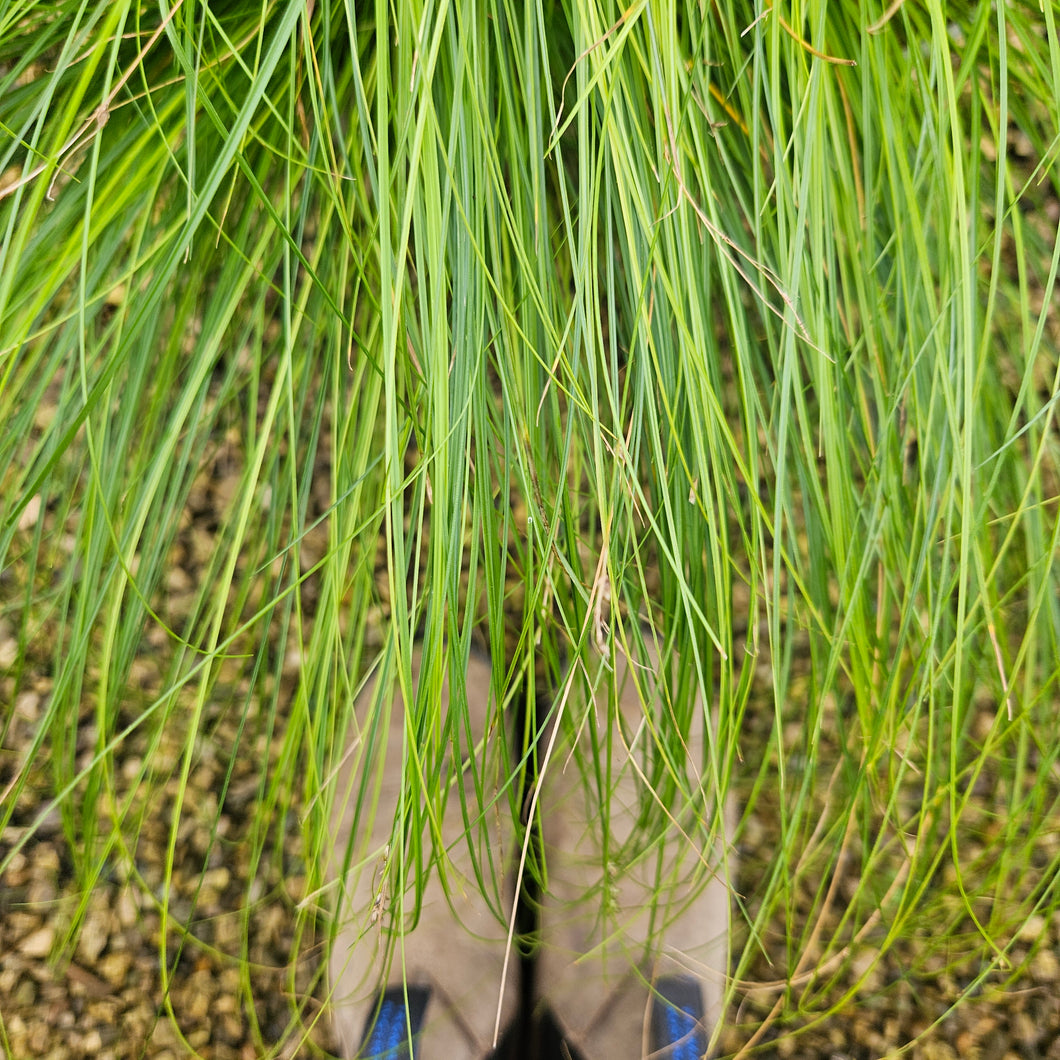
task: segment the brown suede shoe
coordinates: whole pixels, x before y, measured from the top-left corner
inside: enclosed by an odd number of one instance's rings
[[[412,880],[422,869],[410,863],[402,873],[392,836],[399,807],[406,713],[398,690],[389,705],[382,700],[373,677],[357,700],[347,759],[338,779],[333,827],[334,849],[328,875],[337,882],[339,926],[329,964],[333,1023],[346,1057],[423,1058],[427,1060],[481,1060],[490,1053],[499,1003],[502,1030],[514,1015],[518,1000],[517,962],[513,959],[502,998],[501,984],[514,889],[512,816],[506,800],[482,809],[471,777],[477,772],[487,793],[499,793],[507,774],[503,737],[482,740],[490,715],[490,663],[473,656],[468,663],[466,685],[472,746],[460,726],[458,752],[464,767],[464,786],[451,788],[439,823],[442,843],[435,847],[428,835],[424,840],[425,857],[433,857],[418,919],[414,924],[415,891]],[[369,747],[372,712],[390,710],[384,746]],[[419,684],[420,655],[418,648],[413,659],[413,685]],[[448,708],[448,683],[442,689],[443,711]],[[372,802],[376,783],[379,797],[373,813]],[[358,816],[358,799],[366,804]]]
[[[588,1060],[701,1060],[721,1015],[728,954],[729,908],[725,836],[733,831],[715,811],[704,737],[709,720],[697,689],[682,697],[670,680],[676,666],[660,667],[656,650],[650,645],[644,665],[631,662],[619,650],[613,675],[602,658],[591,678],[597,694],[587,710],[576,710],[572,698],[541,787],[540,808],[547,878],[541,902],[538,991],[568,1044]],[[658,733],[677,727],[685,733],[684,754],[670,754]]]

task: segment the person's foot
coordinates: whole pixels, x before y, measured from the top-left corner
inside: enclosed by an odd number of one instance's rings
[[[459,724],[463,710],[454,712],[450,729],[458,743],[464,781],[450,789],[440,821],[440,846],[423,834],[423,864],[416,864],[410,853],[404,865],[391,838],[401,801],[406,715],[396,684],[392,702],[383,701],[373,676],[356,702],[347,758],[337,781],[330,877],[337,883],[339,924],[329,963],[332,1014],[336,1034],[347,1057],[384,1057],[388,1060],[481,1060],[490,1053],[499,1002],[502,1031],[518,1007],[517,961],[513,958],[502,997],[501,986],[512,900],[513,817],[501,789],[506,777],[503,733],[484,735],[491,718],[491,671],[488,661],[472,656],[467,667],[466,690],[470,730]],[[428,876],[417,920],[415,877]],[[442,719],[448,717],[449,683],[442,686]],[[413,688],[419,683],[420,652],[413,659]]]
[[[715,813],[705,731],[709,721],[698,688],[678,689],[671,679],[678,670],[673,660],[662,668],[650,644],[642,666],[617,651],[613,675],[601,659],[598,671],[590,675],[596,696],[586,709],[576,709],[572,697],[544,777],[539,801],[546,878],[542,900],[537,978],[540,994],[567,1042],[587,1060],[696,1060],[705,1056],[721,1013],[728,954],[729,899],[724,858],[726,828],[723,814]]]

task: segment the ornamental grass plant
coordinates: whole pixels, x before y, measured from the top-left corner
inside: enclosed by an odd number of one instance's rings
[[[498,726],[570,683],[573,727],[595,657],[658,640],[718,717],[702,778],[714,806],[737,806],[729,874],[734,917],[724,1054],[799,1055],[816,1031],[939,982],[938,1003],[861,1042],[873,1056],[928,1040],[969,996],[1002,1000],[1043,976],[1040,953],[1060,951],[1060,495],[1058,267],[1060,263],[1060,47],[1056,4],[879,3],[429,2],[0,2],[0,878],[31,858],[44,828],[59,830],[68,880],[48,958],[60,970],[79,944],[94,892],[117,878],[156,917],[157,1017],[203,1057],[174,998],[190,954],[207,953],[234,970],[251,1042],[265,1055],[327,1048],[325,963],[331,903],[322,867],[349,716],[369,662],[388,651],[391,679],[408,689],[413,644],[421,641],[423,675],[406,728],[404,874],[414,888],[433,867],[420,848],[454,776],[446,752],[461,716],[438,711],[438,689],[474,647],[491,649]],[[252,916],[272,900],[289,910],[287,1022],[277,1031],[261,1023]],[[238,856],[244,869],[230,899],[238,928],[221,942],[198,914],[210,874]],[[482,804],[519,814],[518,775],[479,791]],[[646,760],[665,764],[682,746],[664,725],[644,735]],[[0,1042],[15,1056],[11,1009],[0,993]],[[355,755],[379,743],[375,718]]]

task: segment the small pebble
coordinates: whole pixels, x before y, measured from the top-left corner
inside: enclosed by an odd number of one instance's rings
[[[34,958],[46,958],[51,952],[55,942],[55,929],[48,925],[39,928],[23,939],[19,946],[19,950],[23,956]]]
[[[126,951],[108,953],[99,960],[97,970],[101,978],[116,988],[120,988],[127,982],[132,964],[132,955]]]

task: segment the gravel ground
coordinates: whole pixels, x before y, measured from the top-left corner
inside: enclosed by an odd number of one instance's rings
[[[238,759],[223,805],[217,804],[226,765],[218,756],[196,765],[187,804],[196,809],[179,827],[171,903],[173,917],[187,924],[194,937],[186,940],[171,919],[167,933],[169,988],[167,996],[159,955],[162,921],[158,907],[169,826],[166,808],[176,796],[177,777],[167,779],[130,812],[144,815],[131,869],[119,856],[107,857],[82,909],[81,890],[57,812],[49,811],[31,835],[30,827],[44,808],[31,794],[23,799],[17,817],[0,842],[0,858],[29,835],[0,881],[0,1009],[6,1041],[2,1051],[12,1060],[150,1057],[165,1060],[197,1054],[222,1060],[241,1060],[266,1055],[268,1047],[289,1038],[291,990],[307,997],[314,969],[308,958],[294,962],[295,903],[303,897],[297,869],[287,876],[280,865],[263,863],[253,875],[248,840],[251,803],[259,796],[259,764],[269,751],[260,741]],[[42,691],[21,696],[9,742],[25,740]],[[249,983],[244,984],[238,961],[244,938],[248,939]],[[79,917],[81,928],[71,955],[62,946]],[[315,1055],[309,1048],[290,1044],[279,1054],[290,1057]],[[141,769],[133,750],[124,778],[134,778]],[[312,1036],[323,1048],[331,1044],[320,1026]],[[220,741],[231,735],[223,723],[215,732]],[[302,1016],[310,1021],[317,1013],[310,1002]],[[167,1000],[180,1032],[166,1014]],[[211,818],[220,808],[215,837]],[[44,791],[43,777],[33,788]]]
[[[182,753],[194,702],[179,697],[165,726],[153,734],[147,724],[134,729],[116,750],[114,770],[82,820],[83,783],[65,803],[75,835],[84,836],[96,826],[95,812],[109,821],[98,829],[93,879],[78,878],[60,811],[49,805],[55,781],[31,747],[52,692],[50,653],[57,630],[46,629],[29,648],[18,694],[8,671],[16,655],[13,631],[0,617],[0,703],[13,705],[0,748],[0,793],[26,773],[10,826],[0,836],[0,863],[18,847],[0,881],[0,1060],[153,1058],[167,1060],[194,1055],[222,1060],[319,1056],[332,1046],[327,1021],[319,1019],[318,948],[311,921],[297,915],[304,889],[297,806],[276,814],[289,835],[255,836],[256,809],[276,773],[297,657],[285,657],[275,717],[250,680],[246,659],[226,661],[203,715],[174,845],[169,914],[164,927],[160,910],[173,807],[180,796]],[[170,628],[181,628],[193,604],[214,544],[218,513],[235,492],[239,468],[227,439],[194,487],[173,550],[161,614]],[[173,647],[168,633],[150,623],[133,666],[119,725],[131,725],[163,687],[164,663]],[[97,750],[92,694],[85,695],[72,754],[82,769]],[[2,600],[19,600],[19,570],[0,575]],[[59,553],[44,557],[45,570],[65,561],[63,536],[47,525],[45,540],[58,540]],[[123,816],[122,844],[107,844],[110,818]],[[21,530],[30,534],[32,519],[51,517],[30,507]]]
[[[169,1003],[160,968],[158,905],[168,827],[166,808],[175,796],[176,777],[165,779],[132,812],[142,814],[141,839],[134,853],[135,873],[120,870],[121,859],[107,858],[83,908],[58,814],[52,811],[29,833],[44,804],[28,794],[0,844],[0,857],[30,835],[0,882],[0,1009],[5,1037],[2,1053],[13,1060],[70,1060],[74,1058],[174,1060],[195,1054],[217,1060],[248,1060],[259,1056],[309,1057],[334,1048],[320,1011],[317,950],[310,938],[297,939],[296,905],[304,896],[297,862],[250,864],[248,830],[269,746],[258,736],[237,758],[226,796],[219,805],[227,759],[205,751],[191,776],[190,813],[180,827],[174,873],[173,915],[189,924],[194,937],[182,944],[179,929],[169,929]],[[798,1036],[783,1036],[779,1027],[765,1033],[760,1056],[851,1060],[891,1055],[895,1046],[924,1035],[910,1055],[932,1060],[1060,1058],[1060,916],[1027,925],[1014,957],[1027,965],[1012,983],[990,983],[951,1015],[946,1014],[971,977],[942,951],[924,960],[922,940],[912,939],[892,949],[881,964],[871,969],[871,949],[859,967],[868,976],[857,1001]],[[769,1014],[780,993],[762,988],[745,991],[722,1045],[728,1054],[739,1050]],[[771,850],[771,829],[756,818],[742,846],[742,886],[749,893]],[[44,682],[20,696],[7,747],[27,740],[48,687]],[[764,958],[753,967],[758,983],[774,978],[784,959],[784,940],[779,929],[764,942],[776,959],[772,973]],[[217,747],[233,746],[236,719],[221,718],[211,732]],[[79,914],[82,927],[71,956],[62,956],[64,939]],[[850,984],[844,980],[815,999],[820,1012]],[[121,775],[135,779],[141,767],[132,746]],[[151,766],[155,779],[170,767],[164,745]],[[244,939],[248,940],[249,969],[242,974],[238,959]],[[299,999],[299,1021],[291,1024],[293,999]],[[292,827],[289,848],[296,851],[301,840]],[[32,790],[46,790],[42,776]]]
[[[274,718],[238,663],[225,664],[204,717],[174,847],[169,919],[164,929],[160,907],[172,809],[179,794],[183,732],[193,704],[180,701],[155,747],[142,727],[124,740],[99,806],[124,814],[127,848],[101,846],[92,883],[77,878],[59,811],[47,805],[53,779],[28,751],[51,693],[47,646],[31,650],[17,697],[13,676],[0,676],[0,701],[13,705],[0,752],[0,792],[28,769],[11,826],[0,837],[0,861],[18,847],[0,881],[0,1057],[12,1060],[70,1060],[74,1058],[175,1060],[194,1055],[215,1060],[325,1056],[335,1049],[321,1005],[322,925],[299,912],[305,889],[296,801],[279,814],[287,836],[256,837],[257,804],[270,795],[261,778],[276,776],[288,694],[280,688]],[[928,935],[903,939],[879,961],[869,939],[835,978],[803,979],[792,995],[804,1007],[798,1035],[772,1015],[782,990],[766,985],[782,977],[788,958],[786,925],[776,924],[766,935],[728,1021],[721,1047],[730,1055],[756,1040],[758,1056],[858,1060],[894,1055],[897,1047],[918,1038],[909,1054],[929,1060],[1060,1060],[1060,917],[1034,919],[1022,932],[1014,953],[1019,975],[989,977],[954,1013],[949,1011],[978,973]],[[199,483],[175,549],[167,605],[174,624],[193,599],[199,571],[212,548],[213,513],[233,484],[223,479]],[[761,801],[740,839],[740,891],[753,906],[777,839],[767,801]],[[130,682],[129,721],[160,688],[165,635],[148,630]],[[93,705],[86,696],[74,754],[81,764],[95,748]],[[823,922],[824,937],[838,924],[849,889],[841,879]],[[766,706],[748,721],[748,740],[767,740],[772,713]],[[13,631],[0,620],[0,675],[14,659]],[[1056,829],[1040,837],[1043,866],[1055,855],[1060,839],[1060,818]],[[293,686],[297,659],[283,646],[288,655],[282,679]],[[4,595],[13,600],[18,573],[5,573]],[[66,812],[78,814],[77,791]],[[838,1007],[861,978],[855,997]],[[256,838],[266,856],[252,857]],[[77,820],[78,835],[94,822]]]

